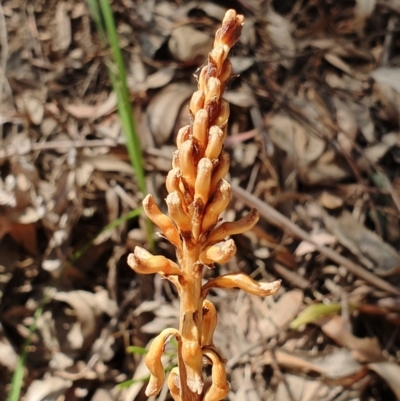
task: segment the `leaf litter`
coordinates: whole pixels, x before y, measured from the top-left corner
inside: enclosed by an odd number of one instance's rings
[[[226,95],[232,109],[226,146],[231,158],[230,181],[239,188],[226,214],[233,219],[261,200],[263,218],[251,233],[237,238],[238,250],[235,262],[215,267],[222,274],[240,269],[265,280],[283,279],[283,289],[273,300],[265,301],[233,291],[211,293],[219,314],[216,344],[226,357],[231,383],[230,400],[318,400],[341,399],[398,400],[400,309],[398,295],[400,257],[399,200],[399,102],[398,31],[400,11],[395,0],[342,2],[338,4],[319,0],[291,2],[240,0],[228,4],[246,15],[246,24],[233,56],[234,73]],[[106,225],[140,205],[142,198],[129,163],[117,111],[117,101],[108,79],[105,53],[83,0],[38,0],[28,4],[19,0],[4,0],[0,6],[6,22],[7,53],[2,41],[0,61],[6,68],[0,91],[0,302],[0,394],[9,393],[11,376],[35,312],[46,293],[52,291],[29,347],[22,391],[22,400],[144,400],[142,386],[147,373],[140,356],[128,353],[128,346],[145,347],[155,334],[166,327],[177,325],[176,295],[166,281],[135,276],[126,266],[126,254],[136,245],[145,246],[145,223],[142,216],[98,235]],[[150,191],[155,197],[165,197],[164,180],[171,162],[177,128],[187,123],[187,101],[196,84],[194,75],[207,56],[215,29],[226,10],[227,2],[158,1],[112,2],[126,64],[133,112],[139,128]],[[155,238],[159,252],[171,257],[172,251],[161,238]],[[132,378],[138,379],[130,388],[119,389],[115,386]],[[280,219],[276,219],[268,207],[273,207]]]

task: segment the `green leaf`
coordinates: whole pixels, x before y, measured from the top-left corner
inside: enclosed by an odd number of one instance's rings
[[[128,348],[127,346],[127,351],[133,354],[144,355],[146,355],[148,352],[149,351],[145,348],[137,346],[129,346]]]
[[[309,306],[301,312],[297,318],[290,324],[290,328],[296,330],[301,326],[310,323],[314,322],[320,318],[331,314],[335,314],[341,311],[342,305],[339,303],[324,304],[320,303],[321,304],[314,304]]]
[[[122,389],[127,388],[134,384],[139,383],[143,383],[149,380],[150,379],[150,375],[147,376],[142,378],[128,380],[117,385],[118,390],[119,389]]]

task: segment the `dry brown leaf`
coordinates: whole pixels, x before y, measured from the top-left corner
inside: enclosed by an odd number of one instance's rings
[[[270,116],[267,121],[269,131],[271,138],[275,145],[286,152],[290,158],[298,162],[294,164],[300,164],[300,166],[305,166],[317,160],[322,154],[325,148],[325,144],[323,140],[308,132],[306,130],[303,125],[299,123],[284,112],[283,112]]]
[[[356,69],[354,69],[347,63],[341,58],[332,52],[328,52],[324,57],[327,61],[335,67],[355,78],[361,81],[367,81],[369,77],[365,74]]]
[[[364,104],[355,102],[349,102],[350,108],[356,120],[359,129],[366,140],[370,143],[374,143],[376,140],[375,127],[371,116],[371,112],[368,106]]]
[[[356,221],[349,212],[343,211],[339,217],[332,217],[323,211],[322,216],[326,226],[336,237],[339,242],[353,253],[360,261],[363,265],[382,276],[387,276],[397,274],[400,270],[400,256],[396,250],[375,233],[369,230],[364,226]]]
[[[56,7],[55,26],[56,31],[53,39],[53,47],[54,51],[64,51],[68,49],[71,43],[72,36],[71,29],[71,22],[70,18],[68,14],[68,3],[64,1],[58,2]]]
[[[92,164],[95,169],[99,171],[105,171],[103,172],[114,171],[128,175],[133,175],[133,170],[131,165],[123,161],[115,155],[111,154],[105,155],[99,155],[90,157],[88,156],[82,156],[82,162],[86,162]]]
[[[44,103],[42,99],[34,95],[34,93],[27,92],[22,95],[20,102],[19,101],[20,105],[24,110],[32,123],[36,125],[40,125],[43,119],[44,113]]]
[[[293,63],[293,57],[295,53],[296,49],[296,45],[293,39],[292,34],[293,29],[291,25],[290,20],[275,12],[272,7],[270,7],[267,14],[268,25],[267,26],[267,30],[271,41],[278,54],[282,56],[279,62],[286,68],[290,68]]]
[[[381,347],[377,338],[372,338],[368,337],[364,338],[359,338],[353,335],[346,327],[341,316],[336,315],[329,318],[322,319],[320,326],[324,333],[331,338],[338,344],[343,347],[346,347],[351,350],[354,358],[360,363],[379,362],[386,360],[383,356]]]
[[[178,115],[184,101],[188,99],[194,90],[193,86],[187,84],[177,83],[172,83],[159,92],[152,100],[149,105],[147,111],[148,123],[155,142],[159,146],[164,144],[172,134]]]
[[[330,386],[318,380],[313,380],[290,374],[285,374],[278,387],[275,398],[276,401],[319,401],[334,400],[338,395],[342,393],[342,388],[338,386]]]
[[[332,245],[336,243],[336,238],[333,236],[329,234],[324,232],[322,232],[318,233],[310,234],[310,238],[317,244],[322,245]],[[315,252],[317,250],[314,244],[306,241],[302,241],[298,246],[295,251],[295,255],[298,256],[303,256],[309,253]]]
[[[22,245],[31,255],[37,255],[37,243],[36,224],[33,223],[29,224],[22,224],[15,222],[11,222],[9,228],[9,233],[14,240],[18,243]]]
[[[1,334],[3,338],[1,338],[0,343],[0,364],[2,367],[6,367],[10,372],[14,372],[15,368],[16,369],[19,357],[6,337],[4,338],[4,334],[3,330],[1,330]]]
[[[376,8],[377,0],[356,0],[356,4],[354,10],[355,21],[354,22],[356,31],[361,33],[365,26],[367,18],[368,19],[369,18]]]
[[[353,358],[350,351],[343,349],[337,349],[330,353],[322,356],[298,356],[281,351],[278,350],[273,353],[279,365],[283,367],[308,373],[317,373],[328,379],[338,382],[351,384],[350,383],[358,380],[366,374],[366,369]],[[266,364],[270,364],[274,361],[270,351],[265,353],[264,361]]]
[[[322,206],[328,209],[337,209],[343,206],[343,202],[344,203],[342,198],[334,195],[326,191],[324,191],[319,198],[319,202],[320,202]]]
[[[112,395],[111,391],[105,390],[107,389],[98,388],[93,395],[93,396],[91,399],[91,401],[115,401],[115,395]]]
[[[65,106],[65,110],[70,114],[75,117],[79,119],[88,119],[95,120],[106,115],[107,115],[116,110],[117,102],[117,97],[115,92],[111,92],[105,101],[97,105],[77,104],[70,104]]]
[[[201,62],[205,60],[212,46],[213,41],[212,37],[205,32],[203,32],[189,25],[183,25],[175,28],[172,33],[168,43],[168,48],[175,59],[184,62],[195,62],[199,61]]]
[[[102,313],[112,316],[116,314],[118,310],[116,303],[108,297],[108,294],[106,290],[102,290],[96,293],[92,293],[80,290],[65,292],[58,292],[53,295],[54,300],[65,302],[73,308],[76,314],[77,320],[76,324],[73,325],[68,337],[69,342],[72,349],[83,349],[91,345],[98,332],[99,317]]]
[[[338,134],[337,139],[343,150],[350,154],[353,148],[358,132],[358,128],[356,120],[354,114],[350,108],[347,102],[342,101],[336,97],[333,97],[333,102],[336,109],[336,118],[340,131]]]
[[[68,380],[58,377],[50,375],[41,380],[34,380],[30,385],[25,395],[26,401],[34,401],[53,400],[57,400],[60,396],[64,395],[67,390],[72,386],[72,381]]]
[[[380,108],[380,111],[384,118],[387,118],[398,122],[400,111],[400,68],[381,67],[375,70],[371,73],[371,77],[375,80],[375,88],[379,98],[385,106]]]
[[[154,73],[147,76],[141,89],[148,90],[146,89],[151,89],[160,88],[165,86],[170,83],[175,73],[175,68],[170,66],[166,67],[158,70]]]
[[[260,332],[265,339],[270,338],[277,334],[280,330],[290,324],[291,321],[295,318],[303,304],[303,291],[297,290],[293,290],[287,292],[281,296],[277,302],[273,304],[271,308],[267,310],[262,318],[258,320],[257,324]]]
[[[368,367],[379,375],[389,386],[395,394],[397,399],[400,400],[400,390],[399,383],[400,371],[400,367],[398,364],[391,362],[381,362],[379,363],[372,363],[368,364]]]
[[[236,368],[233,372],[233,378],[237,384],[238,388],[237,392],[234,395],[232,401],[262,401],[259,393],[257,390],[256,384],[249,375],[244,374]]]
[[[341,159],[337,156],[336,152],[332,150],[328,150],[319,158],[317,162],[309,166],[309,168],[301,174],[302,181],[310,185],[322,184],[335,183],[342,181],[350,176],[350,171],[348,165]]]

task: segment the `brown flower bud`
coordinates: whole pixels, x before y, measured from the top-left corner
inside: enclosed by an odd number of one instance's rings
[[[199,161],[197,175],[195,183],[195,193],[194,198],[195,200],[199,199],[202,201],[202,205],[206,205],[208,201],[212,174],[213,166],[211,162],[208,158],[204,158]]]
[[[182,235],[186,236],[190,233],[192,228],[191,219],[190,215],[184,210],[181,199],[178,192],[174,191],[167,195],[166,201],[168,208],[169,214],[175,223],[178,227]]]
[[[153,223],[160,228],[163,233],[169,242],[171,242],[176,248],[181,249],[181,242],[178,231],[176,227],[170,218],[160,211],[153,198],[151,195],[147,195],[144,199],[142,203],[146,214]]]
[[[198,89],[204,93],[205,93],[206,89],[206,83],[207,67],[203,67],[201,70],[198,80]]]
[[[171,170],[170,170],[167,176],[166,181],[166,186],[168,193],[176,192],[180,198],[184,211],[187,212],[186,200],[184,194],[182,193],[182,189],[183,185],[181,183],[181,179],[180,170],[179,168],[175,168]]]
[[[210,387],[207,391],[204,397],[204,401],[219,401],[224,399],[228,395],[229,391],[229,385],[226,379],[226,373],[224,363],[216,353],[213,349],[205,349],[203,352],[205,356],[211,360],[212,364],[212,374],[211,372],[212,383]]]
[[[188,125],[185,126],[179,129],[176,139],[177,147],[179,149],[183,142],[187,141],[190,137],[190,126]]]
[[[231,76],[232,72],[232,65],[229,59],[226,59],[221,69],[219,76],[219,78],[221,82],[221,84],[224,83],[224,85]],[[225,84],[223,88],[221,88],[221,92],[222,94],[225,88]]]
[[[180,334],[178,330],[171,328],[167,328],[160,333],[153,341],[148,352],[145,357],[145,362],[151,374],[150,380],[147,387],[145,392],[146,396],[150,396],[157,395],[160,391],[163,385],[165,378],[165,374],[163,366],[161,360],[162,355],[164,351],[165,344],[172,336],[176,337],[179,342],[180,340]]]
[[[224,275],[208,281],[202,288],[202,293],[204,297],[210,288],[224,288],[228,289],[235,288],[239,288],[253,295],[260,296],[267,296],[276,294],[280,288],[281,280],[277,280],[269,283],[265,282],[258,282],[254,280],[244,273],[239,272],[237,273],[232,273]]]
[[[221,213],[226,209],[230,202],[232,197],[231,188],[230,184],[222,178],[219,183],[213,197],[205,209],[202,224],[202,231],[204,232],[215,226]]]
[[[217,166],[215,168],[213,172],[211,183],[210,195],[212,195],[215,191],[220,180],[226,176],[229,170],[230,164],[230,157],[228,153],[224,151],[223,150],[219,157]]]
[[[229,104],[226,100],[222,99],[221,98],[220,105],[219,113],[218,115],[213,123],[215,125],[222,127],[226,126],[229,117],[230,111]]]
[[[226,263],[233,257],[237,249],[234,240],[230,239],[218,245],[214,245],[206,249],[206,251],[202,252],[200,256],[200,261],[206,265],[210,265],[213,263],[217,263],[221,264]]]
[[[210,345],[213,345],[213,335],[218,322],[217,313],[215,307],[209,300],[203,300],[203,319],[202,326],[201,343],[202,347]]]
[[[207,82],[207,88],[205,98],[205,107],[212,101],[219,101],[221,94],[221,86],[220,81],[218,78],[210,77]]]
[[[204,92],[201,90],[197,90],[199,91],[194,92],[190,101],[190,110],[192,114],[192,115],[196,115],[197,111],[203,108],[204,107],[204,103],[205,97]]]
[[[199,148],[199,152],[202,156],[207,145],[208,135],[208,114],[205,109],[201,109],[196,112],[194,119],[193,126],[193,137],[196,138]]]
[[[217,47],[221,45],[227,45],[227,52],[236,43],[240,36],[242,28],[244,24],[244,16],[236,14],[235,10],[228,10],[226,13],[222,23],[222,27],[217,31],[215,36],[214,47]]]
[[[207,146],[204,155],[211,160],[217,159],[219,156],[222,150],[223,144],[225,140],[226,135],[225,134],[225,130],[223,130],[217,126],[212,126],[209,131],[209,137]]]
[[[164,275],[181,275],[182,273],[178,265],[169,259],[161,255],[157,255],[155,256],[143,248],[136,246],[134,252],[128,255],[127,263],[135,272],[143,274],[151,274],[158,273]]]
[[[210,62],[216,65],[218,69],[217,70],[217,74],[219,78],[220,76],[220,72],[221,68],[223,65],[227,56],[227,54],[222,46],[218,46],[220,47],[213,48],[209,56],[210,60],[209,62]]]
[[[210,246],[225,239],[227,236],[231,235],[240,234],[249,230],[256,224],[259,219],[259,214],[257,209],[252,208],[249,213],[242,218],[237,221],[233,222],[227,222],[223,223],[212,231],[208,237],[206,241],[206,246]]]
[[[178,168],[172,168],[168,173],[166,180],[166,188],[169,194],[170,193],[174,191],[179,191],[180,177],[180,169]]]
[[[168,378],[168,386],[170,390],[171,395],[174,400],[175,401],[182,401],[180,394],[180,384],[179,369],[178,367],[174,367],[171,371]]]
[[[187,184],[189,184],[193,189],[194,185],[197,171],[197,162],[198,162],[196,150],[194,144],[192,140],[188,140],[183,142],[179,149],[179,161],[181,173]]]

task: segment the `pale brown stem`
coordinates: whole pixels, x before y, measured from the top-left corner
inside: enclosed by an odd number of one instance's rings
[[[193,351],[199,356],[199,351],[201,355],[201,333],[202,311],[201,289],[202,287],[202,266],[198,262],[201,250],[201,246],[188,246],[184,244],[181,263],[182,269],[184,273],[180,280],[181,287],[180,296],[180,325],[179,329],[182,341],[180,342],[178,350],[178,364],[181,386],[181,393],[182,401],[199,401],[203,399],[203,393],[199,394],[191,390],[188,385],[188,375],[183,356],[183,346],[190,344],[194,347]],[[197,369],[197,373],[203,381],[202,367],[201,362]]]

